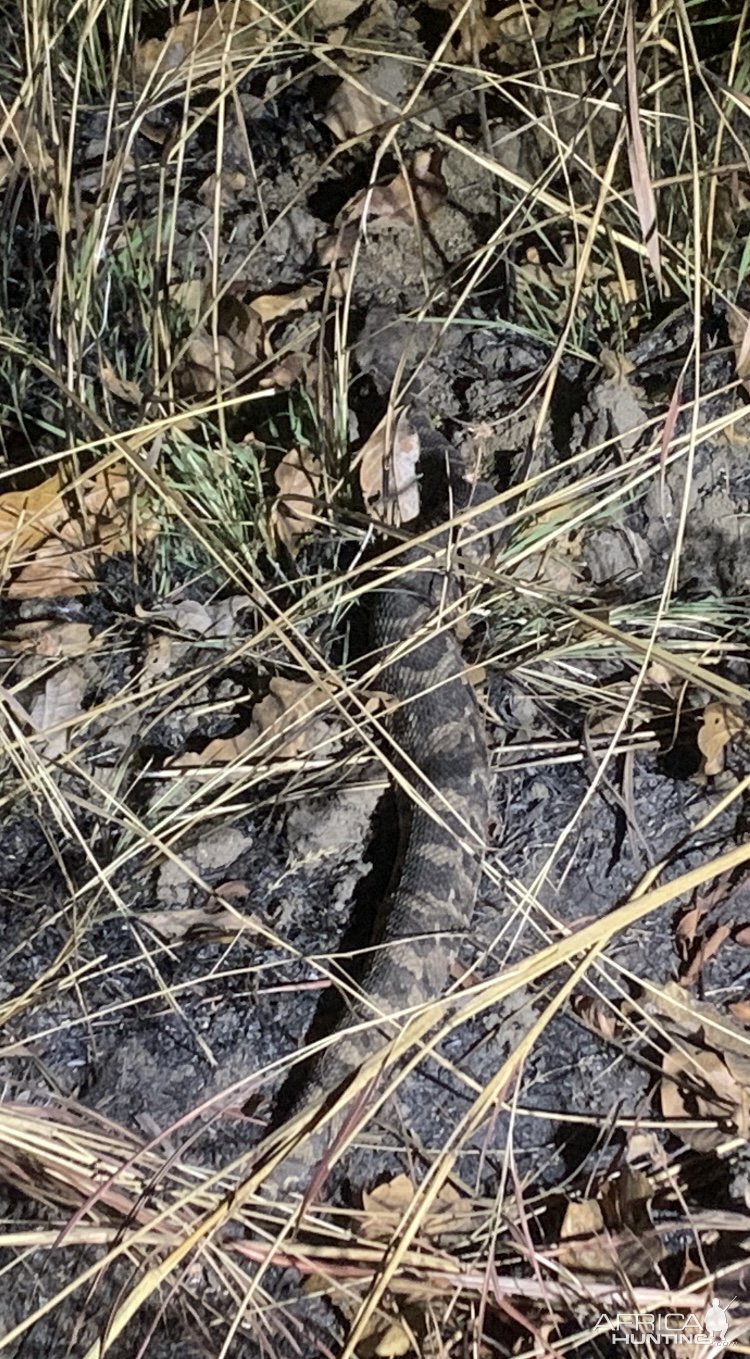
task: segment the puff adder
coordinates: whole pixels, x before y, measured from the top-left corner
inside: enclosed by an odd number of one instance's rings
[[[461,938],[470,923],[479,883],[490,796],[490,772],[484,725],[455,630],[462,569],[475,569],[497,545],[500,517],[497,507],[482,508],[495,494],[491,486],[466,482],[452,446],[424,418],[410,417],[420,439],[423,506],[436,485],[443,489],[411,528],[418,533],[444,525],[426,544],[407,546],[400,556],[398,577],[376,590],[372,626],[372,647],[385,661],[378,683],[396,702],[388,722],[389,756],[403,776],[396,789],[400,841],[392,881],[374,925],[373,944],[356,999],[351,998],[334,1040],[321,1054],[298,1095],[293,1113],[336,1089],[393,1036],[394,1024],[372,1022],[409,1011],[441,995]],[[305,1187],[336,1131],[339,1122],[314,1130],[271,1172],[271,1192]],[[468,510],[460,529],[449,523]]]

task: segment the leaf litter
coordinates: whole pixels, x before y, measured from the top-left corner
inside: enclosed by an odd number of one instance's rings
[[[11,111],[0,178],[46,186],[48,220],[74,223],[58,316],[70,316],[69,397],[100,389],[119,431],[96,427],[105,447],[153,450],[141,484],[121,462],[102,467],[66,448],[60,471],[0,495],[6,597],[19,612],[3,633],[5,731],[30,814],[9,818],[9,899],[8,946],[20,977],[12,998],[14,1060],[39,1049],[51,1081],[24,1067],[21,1101],[43,1101],[51,1139],[36,1138],[36,1184],[51,1215],[81,1204],[92,1184],[54,1142],[54,1099],[87,1095],[72,1145],[82,1153],[95,1106],[113,1109],[127,1126],[176,1127],[175,1159],[154,1159],[149,1190],[128,1181],[134,1146],[113,1121],[108,1146],[126,1148],[113,1173],[123,1222],[143,1223],[187,1152],[179,1136],[208,1069],[232,1083],[304,1042],[322,954],[339,949],[344,920],[321,866],[347,851],[342,798],[366,765],[353,746],[337,607],[363,588],[357,568],[329,565],[352,532],[336,498],[341,485],[377,528],[411,523],[419,509],[419,441],[402,412],[402,374],[458,449],[470,427],[487,431],[498,485],[512,485],[533,428],[509,553],[482,608],[503,862],[490,854],[476,922],[452,970],[469,1023],[448,1027],[348,1164],[364,1208],[344,1246],[334,1227],[286,1248],[353,1328],[358,1353],[445,1353],[455,1334],[495,1345],[563,1346],[586,1312],[559,1267],[666,1302],[651,1206],[691,1201],[696,1179],[681,1161],[672,1195],[659,1177],[678,1138],[711,1165],[747,1137],[746,1002],[731,959],[747,947],[743,875],[737,862],[666,918],[658,910],[589,967],[607,999],[581,997],[579,1026],[560,1014],[456,1164],[471,1192],[438,1193],[422,1214],[423,1177],[440,1172],[464,1107],[509,1060],[506,968],[599,919],[653,872],[681,872],[681,858],[733,844],[744,813],[746,526],[739,464],[748,325],[738,271],[721,288],[740,302],[694,316],[686,258],[693,220],[681,196],[693,169],[669,134],[678,121],[683,32],[664,36],[657,80],[651,38],[632,7],[620,32],[592,33],[577,10],[435,4],[438,47],[425,48],[427,23],[388,4],[317,0],[300,26],[259,5],[227,3],[131,26],[120,71],[104,83],[117,114],[96,127],[96,73],[84,43],[78,55],[87,101],[63,175],[40,101]],[[230,1095],[182,1209],[231,1290],[252,1294],[240,1257],[189,1212],[243,1216],[244,1240],[260,1251],[240,1169],[224,1205],[201,1198],[205,1164],[218,1165],[228,1121],[245,1151],[258,1129]],[[651,1053],[651,1081],[622,1076],[612,1117],[612,1050],[633,1035],[614,1010],[622,968],[662,980],[676,970],[681,986],[628,1017]],[[734,246],[721,206],[725,172],[718,131],[709,155],[705,277],[714,245],[731,272]],[[156,1276],[146,1273],[99,1337],[96,1299],[76,1323],[84,1346],[115,1350],[128,1306],[132,1325]],[[708,1235],[695,1228],[692,1247],[670,1247],[670,1263],[701,1288],[717,1261]],[[616,1173],[630,1120],[651,1123],[642,1168]],[[306,1312],[290,1343],[350,1350],[328,1312],[320,1337]],[[220,514],[208,496],[243,457],[243,499]],[[406,1223],[422,1212],[414,1247],[370,1306]],[[566,1128],[596,1134],[610,1167],[565,1145]],[[544,1214],[575,1162],[575,1189],[556,1229]],[[11,1150],[29,1131],[16,1110],[9,1125],[7,1182],[23,1173]],[[189,425],[200,475],[173,477]],[[622,72],[595,110],[580,81]],[[535,418],[550,363],[557,377],[551,422]],[[149,256],[148,209],[173,234]],[[94,1034],[98,1057],[57,1039],[83,1030]],[[654,281],[663,294],[665,329],[656,328],[647,298]],[[503,119],[476,82],[503,83]],[[359,333],[372,317],[378,354],[368,363]],[[161,537],[140,508],[146,496],[159,500]],[[514,1182],[503,1208],[475,1193]],[[323,422],[328,482],[308,420]],[[461,1204],[478,1201],[481,1226],[464,1227]],[[377,714],[377,679],[356,714]],[[97,1232],[92,1215],[54,1230]],[[614,137],[629,151],[607,177]],[[700,345],[700,392],[690,376],[694,341]],[[42,451],[58,450],[44,409]],[[295,954],[273,954],[273,925]],[[273,1343],[299,1322],[291,1304]],[[326,77],[310,84],[306,62],[314,57]],[[367,1248],[355,1290],[345,1280]],[[65,836],[49,857],[49,824]]]

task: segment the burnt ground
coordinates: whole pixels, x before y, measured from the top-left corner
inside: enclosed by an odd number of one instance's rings
[[[614,253],[598,238],[577,293],[572,220],[547,223],[542,189],[563,199],[564,174],[545,176],[544,109],[524,115],[512,97],[511,42],[482,48],[487,88],[459,55],[435,71],[393,144],[378,124],[339,138],[328,124],[341,79],[304,47],[238,81],[221,130],[208,86],[178,174],[167,152],[186,124],[179,87],[144,111],[123,91],[112,134],[107,100],[90,90],[71,145],[79,216],[64,244],[47,202],[58,190],[19,172],[6,181],[6,311],[27,352],[51,353],[58,380],[67,374],[53,320],[62,253],[75,267],[106,200],[113,215],[89,300],[92,341],[72,356],[82,395],[76,402],[47,371],[7,366],[4,472],[8,496],[29,489],[80,444],[89,465],[150,422],[166,421],[148,476],[132,492],[158,503],[157,526],[133,551],[90,552],[94,572],[81,589],[37,590],[9,552],[3,615],[4,762],[0,838],[2,1077],[7,1114],[0,1167],[7,1288],[0,1287],[0,1330],[11,1356],[86,1354],[143,1268],[135,1248],[44,1311],[44,1304],[103,1255],[93,1233],[50,1247],[97,1180],[96,1164],[54,1177],[52,1156],[20,1145],[20,1114],[39,1110],[69,1144],[101,1127],[106,1145],[148,1146],[163,1168],[144,1197],[88,1204],[83,1224],[143,1222],[173,1164],[232,1188],[234,1159],[247,1157],[274,1119],[290,1058],[314,1032],[328,955],[366,944],[368,919],[387,879],[394,836],[387,783],[353,707],[326,707],[290,745],[291,685],[330,674],[360,685],[367,626],[359,554],[373,551],[356,456],[390,406],[413,399],[508,498],[511,531],[474,610],[466,658],[479,660],[497,790],[482,885],[470,933],[455,946],[458,1009],[494,978],[501,984],[413,1070],[330,1176],[328,1201],[348,1208],[404,1170],[417,1184],[570,974],[566,960],[501,979],[570,931],[607,918],[659,864],[660,885],[706,866],[705,879],[616,933],[548,1023],[480,1125],[460,1138],[451,1179],[472,1204],[524,1203],[523,1232],[501,1228],[495,1263],[502,1276],[532,1277],[519,1238],[554,1257],[568,1203],[594,1200],[613,1177],[641,1174],[657,1256],[619,1267],[635,1286],[675,1288],[731,1263],[726,1292],[741,1307],[747,1287],[736,1249],[747,1206],[745,1074],[704,1021],[708,1013],[744,1043],[749,896],[741,862],[715,874],[710,865],[745,843],[750,467],[732,298],[742,300],[739,238],[722,238],[724,273],[696,312],[685,257],[665,238],[665,282],[657,298],[633,213],[606,221],[632,242]],[[230,1282],[208,1263],[186,1264],[142,1305],[108,1354],[177,1356],[340,1353],[352,1314],[326,1287],[302,1291],[297,1271],[274,1265],[234,1335],[227,1329],[253,1271],[240,1250]],[[358,77],[403,109],[417,76],[398,48],[405,27],[420,72],[446,29],[444,10],[383,8],[359,42]],[[325,470],[314,483],[318,524],[280,544],[273,527],[280,458],[300,444],[314,447]],[[500,1307],[481,1321],[468,1294],[459,1335],[440,1298],[430,1314],[449,1354],[515,1352],[524,1330]],[[218,241],[223,373],[196,343],[212,329],[169,295],[197,280],[206,299]],[[123,257],[175,188],[172,263],[151,243],[129,273]],[[248,315],[257,296],[292,294],[313,283],[316,292],[260,331]],[[664,1105],[664,1060],[682,1050],[686,1129]],[[683,1024],[646,989],[678,982],[695,1016]],[[97,176],[129,129],[129,164],[106,195]],[[365,234],[350,206],[372,181],[385,191]],[[593,1322],[584,1304],[550,1332],[561,1348]],[[592,125],[598,162],[609,154],[618,123],[611,109]],[[713,762],[705,744],[707,704],[732,735]],[[485,1230],[453,1247],[463,1263],[487,1258]],[[589,167],[575,165],[570,193],[590,203]],[[404,164],[412,177],[412,215],[393,187]],[[689,1045],[716,1061],[690,1083]],[[583,1353],[612,1353],[609,1336],[590,1332]],[[227,765],[227,743],[255,722],[251,738]],[[438,1343],[413,1299],[424,1354]],[[681,169],[665,141],[655,179]],[[152,18],[139,39],[162,43],[168,26]],[[146,317],[163,326],[148,368]],[[623,1207],[612,1230],[642,1238]],[[115,357],[130,398],[105,373]],[[347,403],[335,404],[346,353]],[[516,200],[529,208],[523,229],[512,222]],[[695,114],[712,136],[709,100]],[[575,321],[557,354],[570,303]],[[45,1248],[22,1233],[51,1231]],[[305,362],[279,375],[288,354]]]

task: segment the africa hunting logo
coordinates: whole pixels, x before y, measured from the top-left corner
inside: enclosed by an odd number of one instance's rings
[[[624,1344],[641,1345],[651,1342],[667,1345],[693,1345],[697,1348],[722,1344],[729,1326],[729,1312],[713,1300],[702,1313],[670,1312],[655,1313],[619,1312],[609,1316],[602,1314],[596,1324],[596,1330],[607,1329],[613,1341]]]

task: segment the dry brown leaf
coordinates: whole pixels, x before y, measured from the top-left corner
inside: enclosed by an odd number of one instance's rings
[[[101,636],[95,639],[90,625],[76,622],[61,622],[49,620],[35,620],[17,624],[11,633],[2,639],[2,648],[12,654],[18,652],[51,658],[82,656],[101,644]]]
[[[750,1052],[748,1036],[713,1006],[698,999],[677,982],[670,982],[659,988],[648,988],[646,1008],[649,1013],[668,1019],[677,1031],[687,1035],[706,1034],[710,1045],[723,1051],[732,1051],[744,1056]]]
[[[143,401],[143,393],[136,382],[120,377],[106,358],[102,358],[100,365],[100,373],[104,386],[116,397],[131,405],[140,406]]]
[[[275,295],[271,294],[258,296],[248,304],[249,308],[259,319],[263,325],[267,325],[297,311],[306,311],[310,305],[321,293],[321,284],[308,284],[288,293]]]
[[[175,639],[170,633],[162,632],[148,639],[140,672],[138,676],[137,685],[140,693],[149,693],[158,680],[172,671],[174,666],[173,656]]]
[[[0,496],[0,550],[6,577],[12,570],[13,576],[6,588],[8,597],[23,598],[81,594],[87,591],[100,558],[124,549],[128,543],[131,478],[118,464],[103,470],[97,470],[78,484],[68,499],[63,494],[63,481],[59,472],[28,492],[10,492]],[[138,527],[144,539],[152,535],[155,526],[145,521]]]
[[[84,697],[88,682],[85,671],[74,663],[57,670],[46,679],[43,692],[32,703],[29,713],[33,725],[40,737],[49,732],[47,739],[37,742],[37,747],[46,759],[56,759],[68,749],[70,738],[69,728],[82,713]]]
[[[656,687],[662,689],[671,694],[672,693],[675,680],[675,674],[667,665],[660,661],[655,661],[650,664],[646,673],[646,677],[647,681]]]
[[[258,928],[258,918],[221,906],[208,904],[204,907],[173,910],[149,910],[139,913],[137,917],[138,923],[148,926],[164,939],[170,942],[199,939],[203,941],[210,939],[217,942],[227,942],[243,931],[255,932]]]
[[[357,223],[343,223],[335,233],[324,237],[319,240],[316,247],[319,263],[330,269],[341,261],[345,261],[351,254],[359,234],[359,229]]]
[[[196,325],[203,304],[205,288],[203,283],[198,277],[171,284],[169,291],[169,300],[171,305],[177,307],[186,314],[192,325]]]
[[[377,427],[358,454],[361,491],[368,509],[379,522],[397,526],[411,522],[418,516],[420,505],[419,482],[416,473],[420,455],[419,436],[410,424],[406,413],[401,411],[394,426],[385,418]]]
[[[568,1205],[561,1230],[561,1246],[557,1254],[558,1261],[576,1270],[609,1275],[626,1267],[629,1277],[634,1279],[651,1271],[663,1252],[649,1214],[648,1204],[655,1192],[654,1183],[643,1173],[626,1166],[618,1175],[607,1182],[599,1196]]]
[[[592,996],[583,995],[574,997],[571,1008],[578,1018],[592,1031],[610,1041],[614,1038],[620,1028],[616,1011],[602,1001]]]
[[[298,541],[304,534],[309,532],[316,520],[315,501],[319,495],[322,472],[321,462],[308,446],[298,449],[294,449],[283,458],[276,469],[274,477],[279,493],[272,508],[271,522],[276,535],[292,555],[296,552]]]
[[[697,743],[703,757],[702,773],[708,776],[714,776],[722,771],[724,763],[724,750],[734,736],[745,730],[745,721],[739,712],[726,703],[714,702],[706,705],[702,725],[698,732]]]
[[[617,1258],[617,1247],[603,1234],[605,1230],[604,1216],[600,1205],[595,1198],[578,1203],[572,1202],[567,1206],[560,1234],[562,1244],[555,1255],[560,1265],[587,1272],[610,1273]]]
[[[750,1025],[750,1001],[738,1001],[728,1005],[729,1010],[735,1018],[745,1025]]]
[[[408,1325],[407,1316],[412,1313],[418,1331],[424,1331],[424,1326],[420,1312],[416,1307],[406,1304],[393,1316],[379,1308],[370,1315],[357,1347],[357,1355],[364,1359],[398,1359],[410,1353],[415,1353],[415,1330]],[[352,1287],[341,1287],[331,1273],[321,1274],[316,1273],[308,1276],[303,1285],[303,1292],[309,1294],[326,1294],[349,1322],[353,1322],[359,1311],[361,1298]]]
[[[717,1150],[727,1139],[727,1125],[740,1136],[747,1139],[750,1132],[750,1056],[728,1051],[721,1054],[685,1037],[664,1055],[662,1063],[661,1104],[663,1116],[673,1124],[672,1131],[692,1147],[701,1151]],[[679,1126],[682,1121],[696,1118],[717,1121],[720,1127],[700,1129]]]
[[[361,0],[315,0],[312,9],[312,13],[316,25],[326,29],[345,22],[348,17],[361,6]]]
[[[323,120],[338,141],[344,141],[356,136],[363,136],[381,124],[387,115],[387,110],[382,100],[368,90],[359,88],[347,80],[343,80],[330,98]]]
[[[298,351],[293,351],[286,354],[259,382],[259,388],[276,388],[284,390],[290,388],[300,380],[307,380],[312,361],[309,355]]]
[[[698,903],[688,908],[681,914],[675,930],[676,940],[690,946],[695,940],[699,924],[709,909],[709,905],[703,901],[699,901]]]
[[[342,220],[347,224],[362,219],[369,224],[375,222],[412,225],[434,213],[444,200],[447,189],[440,167],[442,158],[440,152],[421,150],[415,155],[408,174],[401,172],[387,185],[375,185],[359,194],[344,209]]]
[[[133,74],[136,84],[142,87],[154,76],[162,77],[170,74],[170,85],[182,83],[190,73],[192,78],[205,75],[215,67],[219,68],[219,78],[229,55],[238,56],[258,50],[267,39],[267,26],[263,23],[264,7],[251,0],[224,0],[220,3],[213,4],[192,12],[167,31],[164,39],[149,39],[136,46],[133,63]]]
[[[227,336],[219,335],[215,344],[214,339],[207,331],[203,330],[191,338],[188,344],[185,359],[180,365],[178,374],[182,391],[190,390],[201,395],[213,393],[219,388],[232,385],[235,380],[234,355],[234,347]]]
[[[247,176],[240,171],[234,170],[222,170],[219,174],[213,173],[208,176],[198,188],[197,195],[201,202],[209,206],[214,206],[218,192],[219,203],[222,208],[230,208],[235,206],[237,202],[237,196],[247,185]]]
[[[707,932],[694,954],[689,964],[680,975],[680,980],[684,986],[692,985],[699,977],[705,965],[718,950],[723,942],[730,936],[733,927],[732,923],[722,923],[715,926]]]
[[[186,752],[167,761],[169,767],[196,768],[218,763],[225,763],[239,758],[258,745],[258,758],[275,761],[296,759],[330,737],[334,720],[326,711],[327,697],[325,690],[315,684],[275,677],[270,681],[268,695],[254,706],[250,725],[234,737],[213,739],[201,752]]]
[[[213,393],[221,387],[229,386],[244,375],[257,363],[261,353],[261,321],[255,312],[238,298],[226,295],[219,305],[217,340],[205,327],[199,328],[189,341],[185,356],[178,369],[181,390],[204,394]]]
[[[405,1213],[413,1202],[416,1192],[415,1187],[407,1175],[399,1174],[392,1179],[363,1194],[364,1219],[362,1225],[362,1234],[367,1240],[391,1241]],[[455,1215],[457,1205],[464,1202],[459,1192],[449,1183],[443,1186],[431,1206],[425,1221],[425,1236],[440,1230],[441,1219],[448,1215]]]
[[[737,375],[747,391],[750,391],[750,316],[746,311],[732,303],[728,303],[726,311],[727,324],[730,340],[735,352],[735,359]]]

